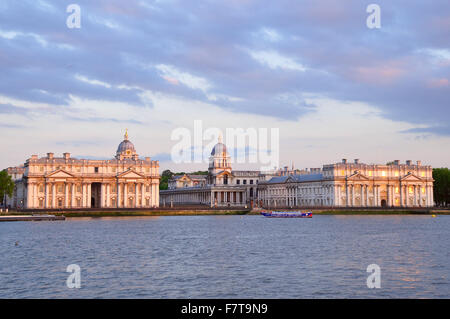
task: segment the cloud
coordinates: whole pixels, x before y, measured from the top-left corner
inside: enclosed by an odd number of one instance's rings
[[[378,2],[382,10],[382,27],[378,31],[366,28],[366,3],[356,0],[342,1],[334,0],[293,2],[285,0],[269,3],[254,1],[203,2],[174,0],[170,1],[146,1],[130,0],[125,4],[118,0],[77,2],[82,9],[81,29],[68,29],[65,24],[67,3],[59,2],[6,0],[2,2],[0,13],[0,94],[17,99],[69,108],[74,98],[123,103],[140,107],[149,106],[143,96],[149,91],[214,105],[239,114],[261,114],[280,119],[296,120],[314,111],[316,107],[305,102],[303,97],[308,94],[343,101],[363,101],[379,109],[385,118],[418,124],[444,126],[450,113],[448,106],[450,70],[449,56],[450,20],[450,3],[445,0],[435,0],[432,5],[416,0],[405,3],[383,0]],[[110,116],[103,114],[97,118],[107,120]]]

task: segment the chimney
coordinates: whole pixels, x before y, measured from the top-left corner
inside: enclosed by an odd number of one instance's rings
[[[64,154],[63,152],[64,159],[68,160],[70,157],[70,153],[66,152]]]
[[[359,159],[354,159],[354,163],[357,164],[359,164]]]
[[[397,165],[401,164],[400,163],[400,161],[398,160],[394,160],[394,164]]]
[[[419,159],[417,162],[417,166],[421,166],[421,161]]]
[[[49,159],[53,159],[53,157],[54,153],[47,153],[47,158]]]
[[[345,164],[347,164],[347,159],[342,159],[342,163]]]
[[[406,165],[410,166],[412,162],[411,160],[406,160]]]

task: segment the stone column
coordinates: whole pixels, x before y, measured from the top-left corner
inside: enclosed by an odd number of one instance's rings
[[[354,207],[355,205],[355,184],[352,184],[352,190],[351,194],[352,198],[351,203],[352,203],[351,206]]]
[[[56,185],[54,182],[52,185],[52,204],[51,208],[54,208],[52,209],[56,208]]]
[[[124,206],[122,207],[128,207],[128,184],[126,181],[124,184]]]
[[[413,206],[417,206],[417,185],[413,185],[413,194],[414,202]]]
[[[35,208],[39,208],[38,190],[38,188],[39,184],[38,186],[37,182],[34,186],[33,199],[33,205]]]
[[[134,204],[135,208],[138,208],[139,198],[138,200],[139,194],[139,189],[137,181],[134,185],[135,195],[135,202]]]
[[[211,191],[210,196],[210,206],[213,207],[214,205],[214,191]]]
[[[45,208],[49,208],[50,186],[49,182],[46,182],[45,185],[45,201],[44,206]]]
[[[69,185],[67,181],[65,184],[65,192],[64,207],[67,208],[69,207]]]
[[[91,208],[91,183],[87,184],[87,207],[90,208]]]
[[[152,189],[151,200],[151,206],[154,207],[157,205],[156,202],[156,184],[153,183],[153,180],[151,186],[152,184],[151,191]]]
[[[110,190],[111,192],[110,187],[111,186],[108,181],[106,184],[105,182],[105,199],[104,204],[106,208],[109,208],[111,206],[110,201]]]
[[[83,208],[86,207],[86,185],[87,184],[83,183],[81,185],[82,192],[81,193],[81,205]]]
[[[403,207],[404,203],[403,205],[403,186],[400,182],[399,186],[400,198],[400,207]]]
[[[26,208],[31,208],[33,207],[32,203],[33,187],[34,184],[28,182],[27,184],[26,193]]]
[[[121,206],[121,183],[117,182],[117,191],[116,202],[117,208],[120,208]]]
[[[346,182],[345,188],[346,194],[346,207],[349,207],[350,206],[349,195],[349,186]]]
[[[141,186],[141,207],[145,207],[146,206],[145,199],[145,183],[142,183]]]
[[[76,191],[76,187],[75,183],[72,183],[71,186],[72,186],[71,189],[71,203],[70,207],[72,208],[76,207],[75,196]]]
[[[99,207],[101,208],[105,207],[105,184],[103,183],[101,183],[100,192],[100,203]]]

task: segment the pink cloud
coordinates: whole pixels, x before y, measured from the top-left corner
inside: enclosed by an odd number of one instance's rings
[[[445,78],[440,78],[442,79],[432,79],[428,81],[428,87],[433,88],[439,88],[446,87],[450,86],[450,82],[449,80]]]
[[[162,78],[166,80],[168,82],[174,85],[179,85],[179,81],[177,79],[166,76],[162,76]]]

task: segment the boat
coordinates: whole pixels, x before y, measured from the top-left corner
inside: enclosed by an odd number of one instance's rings
[[[296,211],[292,212],[284,211],[273,211],[269,212],[261,212],[261,215],[271,218],[312,218],[312,212],[306,212]]]

